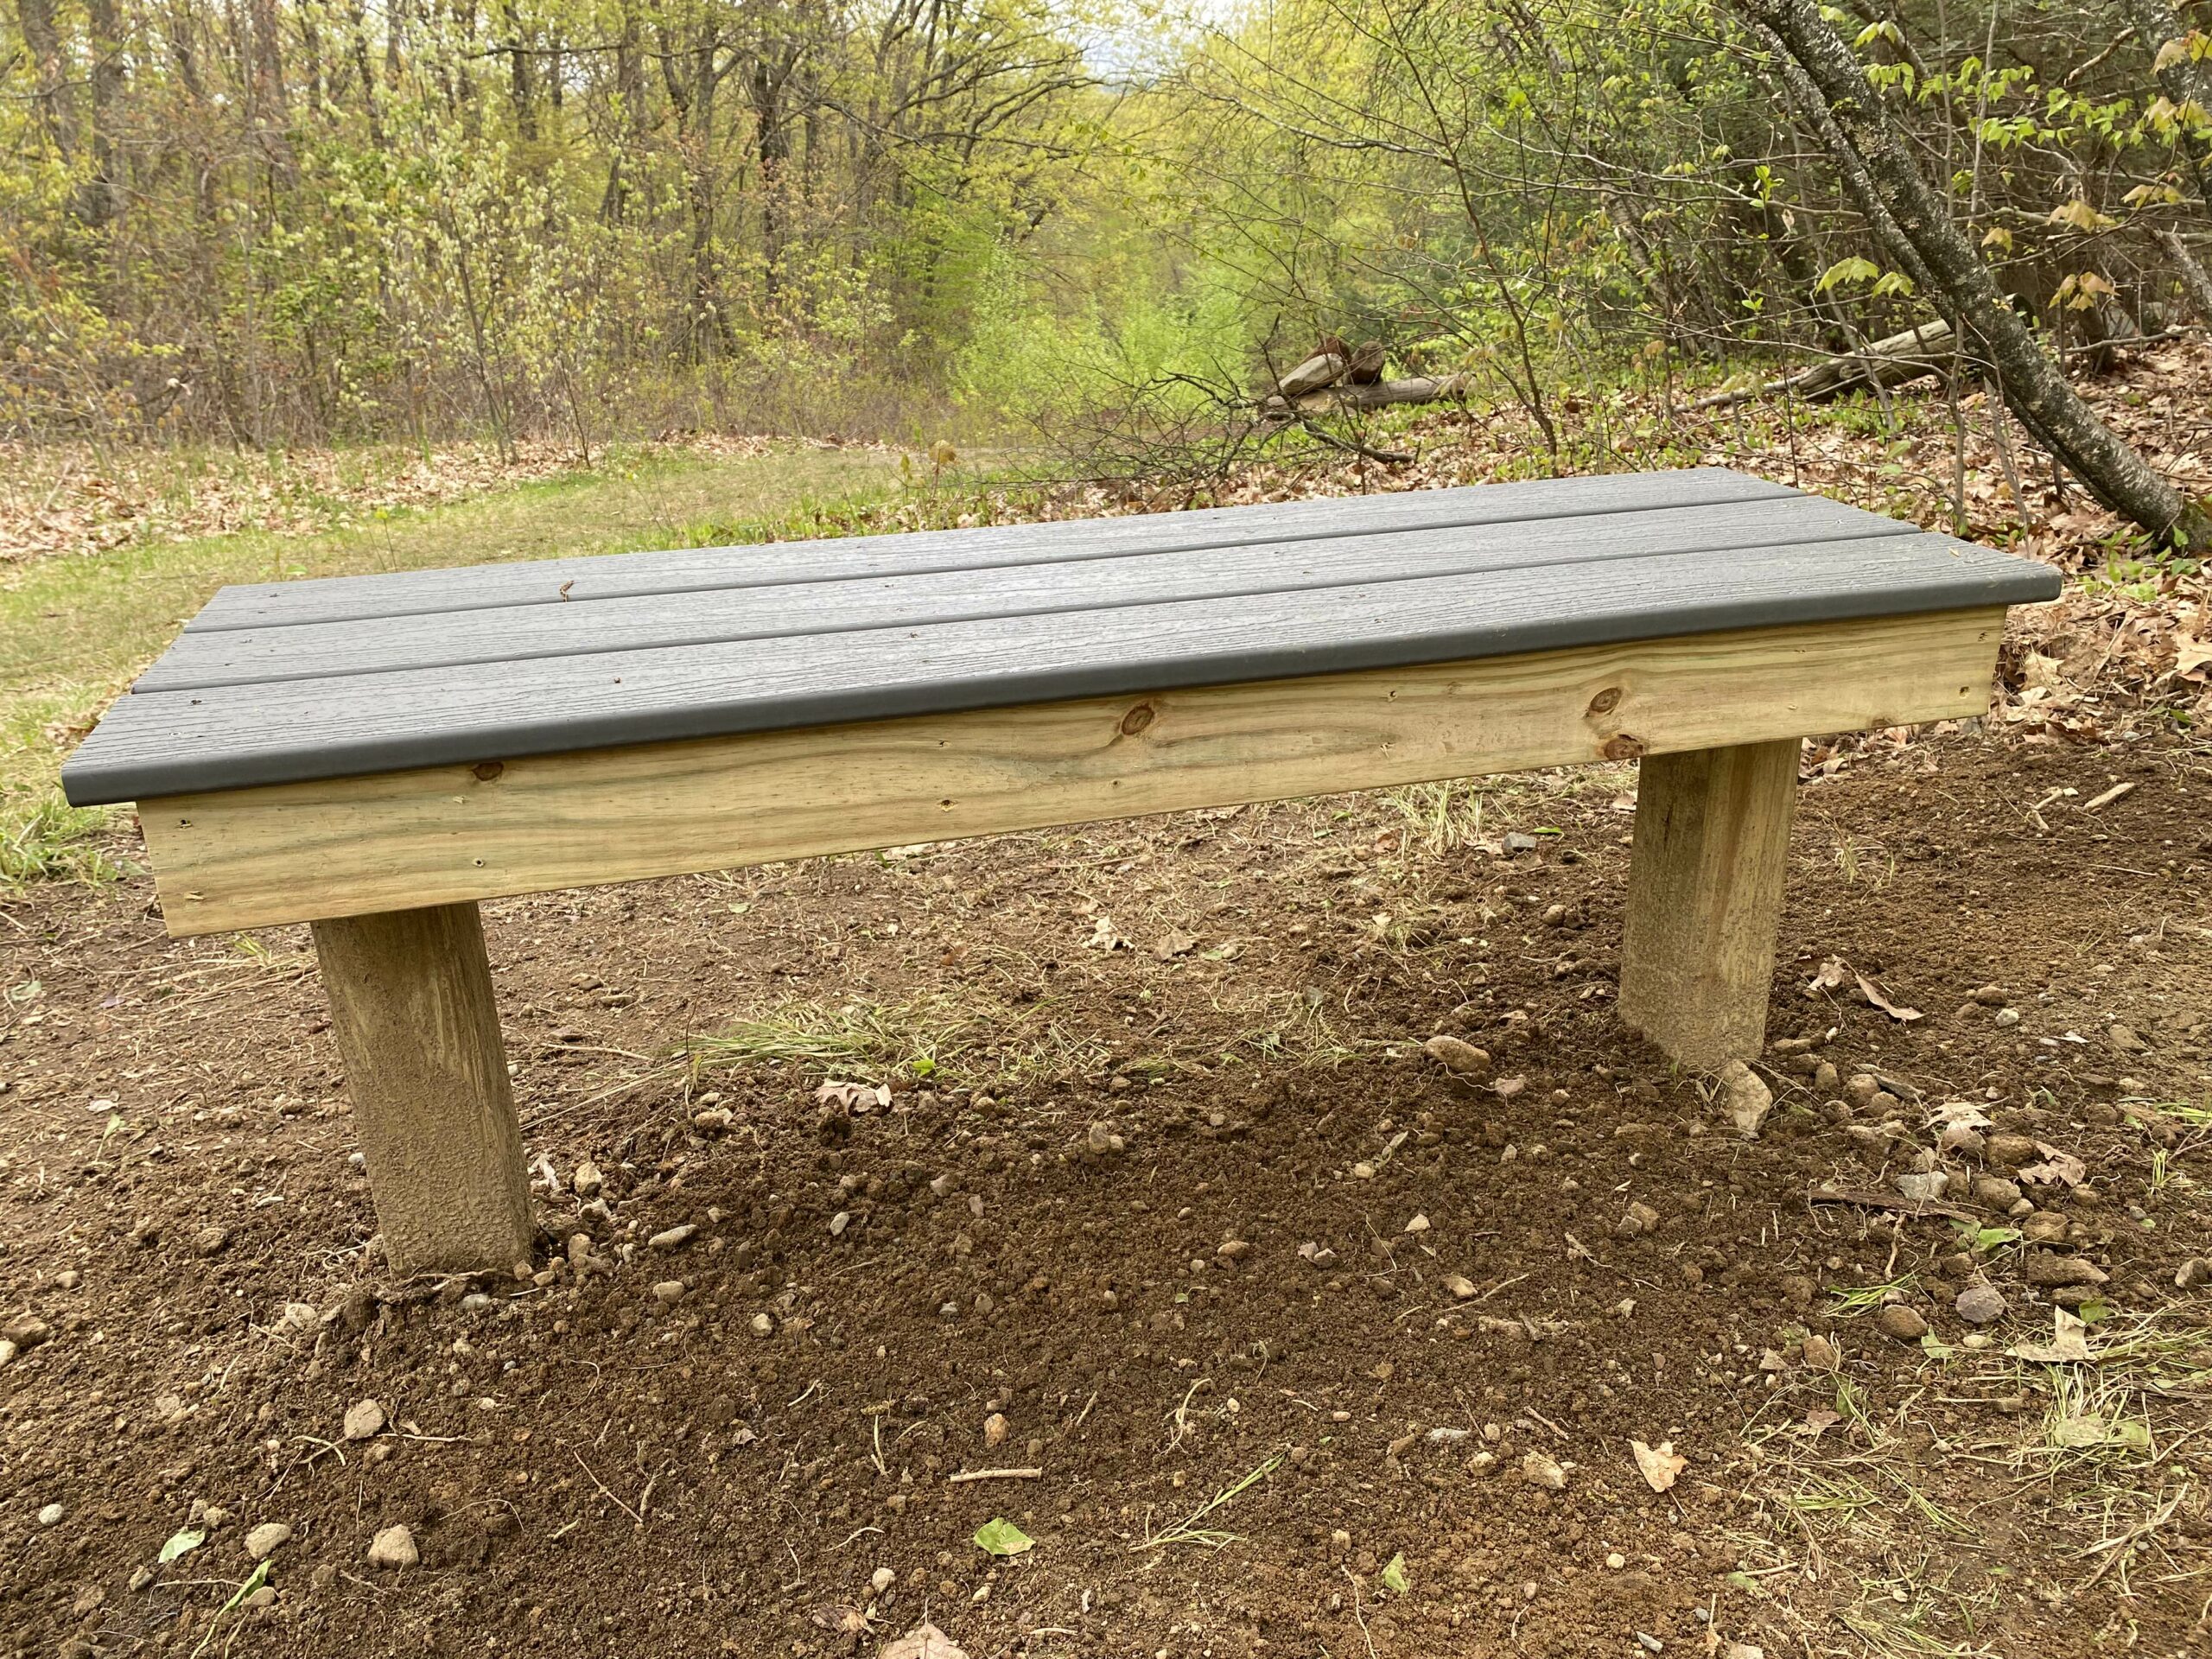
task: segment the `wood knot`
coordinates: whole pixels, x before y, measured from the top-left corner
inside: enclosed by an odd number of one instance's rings
[[[1624,760],[1640,758],[1644,753],[1645,746],[1643,741],[1630,734],[1624,733],[1614,735],[1606,741],[1601,750],[1604,758],[1613,760]]]
[[[1610,713],[1618,707],[1623,694],[1618,687],[1609,687],[1600,690],[1590,702],[1586,712],[1589,716],[1600,716]]]
[[[1129,710],[1120,722],[1119,729],[1123,735],[1135,736],[1143,732],[1153,723],[1156,716],[1156,710],[1148,703],[1140,703]]]
[[[487,782],[496,779],[503,774],[505,763],[495,760],[477,763],[472,769],[474,776],[479,780]]]

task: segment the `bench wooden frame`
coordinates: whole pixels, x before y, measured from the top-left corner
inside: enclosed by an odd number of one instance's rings
[[[532,1254],[528,1185],[477,905],[485,899],[1135,816],[1605,760],[1642,762],[1618,1003],[1622,1017],[1685,1066],[1713,1071],[1762,1046],[1802,738],[1983,713],[2007,605],[2056,596],[2058,579],[2044,568],[1738,474],[1693,470],[750,549],[706,549],[223,589],[64,766],[64,789],[78,805],[136,800],[171,934],[311,923],[390,1261],[398,1270],[505,1268]]]
[[[1761,1047],[1801,737],[1978,715],[1986,710],[2004,609],[1982,608],[1688,636],[1440,664],[593,751],[147,800],[139,813],[173,935],[311,920],[391,1259],[409,1268],[482,1267],[530,1256],[526,1180],[474,900],[1072,823],[1580,763],[1643,758],[1619,1003],[1623,1017],[1687,1066],[1710,1070]]]

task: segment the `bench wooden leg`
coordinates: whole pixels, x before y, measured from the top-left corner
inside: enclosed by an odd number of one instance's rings
[[[395,1271],[504,1269],[531,1258],[532,1230],[523,1147],[498,1022],[480,920],[475,903],[459,904],[315,922],[314,936],[389,1261]]]
[[[1684,1065],[1707,1072],[1758,1055],[1762,1047],[1785,878],[1800,742],[1794,739],[1645,757],[1641,763],[1618,1002],[1622,1019]]]

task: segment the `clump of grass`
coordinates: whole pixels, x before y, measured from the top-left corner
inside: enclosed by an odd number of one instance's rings
[[[111,881],[127,873],[128,867],[111,858],[99,843],[111,821],[107,810],[72,808],[54,794],[40,794],[25,808],[18,799],[0,807],[0,888],[18,887],[39,881],[70,880],[91,883]]]
[[[1447,781],[1417,785],[1384,791],[1381,799],[1403,820],[1403,840],[1408,846],[1432,856],[1471,848],[1482,839],[1484,828],[1484,791],[1479,786]]]
[[[975,1015],[938,998],[919,1005],[853,1001],[834,1006],[814,1001],[792,1002],[692,1041],[696,1068],[753,1065],[810,1067],[874,1083],[933,1077],[953,1058],[969,1052],[982,1025]]]
[[[1907,1274],[1893,1281],[1853,1287],[1828,1287],[1832,1311],[1839,1314],[1855,1316],[1877,1312],[1891,1294],[1908,1294],[1917,1286],[1917,1275]]]

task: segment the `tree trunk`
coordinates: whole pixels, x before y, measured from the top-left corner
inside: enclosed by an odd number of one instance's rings
[[[1854,198],[1905,270],[1994,374],[2008,407],[2106,505],[2154,534],[2194,549],[2212,546],[2212,518],[2153,472],[2136,450],[2102,423],[2042,348],[2026,322],[2011,308],[1951,213],[1948,201],[1922,175],[1859,61],[1821,15],[1816,0],[1734,0],[1763,41],[1777,54],[1793,86],[1817,94],[1816,125]]]
[[[44,134],[66,160],[73,149],[73,125],[67,94],[67,73],[54,16],[53,0],[18,0],[17,11],[25,47],[33,66],[33,104]]]
[[[2191,305],[2202,321],[2212,326],[2212,279],[2177,232],[2168,228],[2156,232],[2158,241],[2174,263]]]

